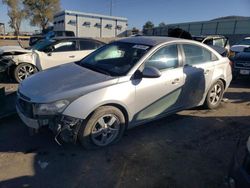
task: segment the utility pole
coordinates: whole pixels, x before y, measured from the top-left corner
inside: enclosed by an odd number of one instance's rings
[[[112,12],[113,4],[113,0],[110,0],[110,16],[112,16]]]

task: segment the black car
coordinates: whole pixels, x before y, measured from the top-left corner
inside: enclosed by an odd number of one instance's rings
[[[75,35],[73,31],[50,31],[45,34],[39,34],[31,36],[29,41],[29,45],[32,46],[36,44],[38,42],[42,40],[46,40],[46,39],[48,40],[55,37],[74,37]]]
[[[249,77],[250,75],[250,48],[245,48],[243,52],[240,52],[236,54],[233,60],[233,74],[234,78],[237,78],[241,76],[245,76]]]

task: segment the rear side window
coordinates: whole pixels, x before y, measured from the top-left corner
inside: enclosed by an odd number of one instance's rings
[[[213,53],[206,49],[197,45],[183,44],[183,48],[185,56],[185,64],[192,65],[194,65],[209,62],[217,60],[217,58]]]
[[[74,32],[72,31],[66,31],[65,34],[65,36],[75,36]]]
[[[60,42],[54,45],[53,48],[53,52],[62,52],[71,51],[75,51],[76,49],[76,41],[62,41],[64,42]]]
[[[95,41],[86,40],[82,40],[81,42],[80,40],[80,50],[93,50],[98,48],[102,46],[103,46],[103,44]]]
[[[168,69],[173,68],[177,68],[179,64],[178,57],[178,50],[177,45],[169,45],[171,46],[167,46],[160,49],[156,52],[145,62],[145,66],[151,66],[156,68],[160,70]]]

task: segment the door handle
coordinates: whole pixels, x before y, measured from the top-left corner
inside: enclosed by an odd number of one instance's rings
[[[178,78],[177,78],[173,80],[172,83],[172,84],[176,84],[179,83],[180,79]]]
[[[71,56],[68,57],[70,58],[75,58],[75,56],[73,55]]]

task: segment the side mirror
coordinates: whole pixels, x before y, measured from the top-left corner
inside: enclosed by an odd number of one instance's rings
[[[48,52],[47,54],[48,56],[52,56],[52,52]]]
[[[147,66],[149,67],[145,67],[142,73],[142,77],[147,78],[159,78],[161,76],[161,72],[156,68],[151,66]]]

